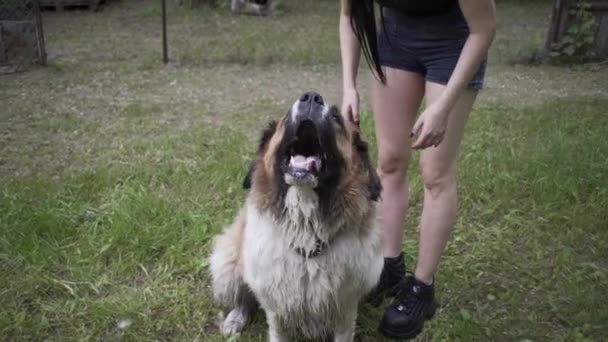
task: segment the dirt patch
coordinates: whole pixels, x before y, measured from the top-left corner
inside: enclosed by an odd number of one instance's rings
[[[97,155],[110,153],[108,149],[124,147],[163,135],[183,134],[200,125],[234,129],[241,127],[249,132],[252,139],[256,139],[258,130],[249,128],[264,125],[265,121],[283,114],[300,94],[311,89],[318,91],[331,103],[341,105],[341,68],[336,65],[310,66],[291,66],[287,65],[255,66],[221,64],[205,66],[172,65],[135,72],[125,72],[96,69],[86,69],[71,73],[44,69],[5,78],[0,86],[1,100],[9,110],[0,115],[0,174],[22,176],[50,171],[53,175],[68,167],[94,166],[98,160],[107,161]],[[477,107],[500,105],[516,107],[534,105],[566,96],[608,96],[608,67],[600,66],[574,69],[550,67],[507,66],[498,65],[488,69],[486,87],[479,99]],[[369,71],[362,67],[359,84],[363,110],[371,110],[370,88],[371,78]]]
[[[543,66],[499,66],[489,67],[487,76],[486,89],[479,98],[479,105],[491,105],[495,104],[519,107],[520,106],[536,105],[558,98],[584,96],[597,96],[604,97],[608,96],[608,68],[604,65],[592,65],[575,68]]]
[[[217,65],[208,67],[193,67],[173,66],[156,72],[144,73],[140,77],[154,84],[155,77],[159,86],[159,91],[146,94],[149,99],[159,102],[169,102],[173,101],[177,104],[205,104],[205,110],[211,117],[212,122],[219,124],[231,113],[245,113],[265,116],[264,113],[248,113],[257,106],[261,105],[281,112],[287,109],[300,94],[309,90],[315,90],[322,94],[329,102],[337,105],[341,105],[342,83],[340,67],[336,65],[304,66],[275,65],[269,66]],[[508,66],[498,65],[489,67],[486,78],[486,86],[479,99],[479,105],[504,105],[517,107],[539,104],[557,98],[583,96],[608,96],[608,66],[599,65],[575,68],[540,66]],[[364,110],[371,110],[371,102],[370,91],[372,79],[368,70],[362,66],[360,70],[359,90]],[[268,113],[273,117],[281,113]],[[164,87],[159,85],[165,83]]]

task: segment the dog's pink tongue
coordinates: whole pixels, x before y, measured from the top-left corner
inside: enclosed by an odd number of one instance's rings
[[[291,157],[290,162],[290,166],[298,169],[313,170],[319,170],[321,166],[321,160],[319,156],[311,156],[307,157],[302,155],[296,155]]]

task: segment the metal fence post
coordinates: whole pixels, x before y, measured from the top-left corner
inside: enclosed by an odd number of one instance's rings
[[[166,0],[161,0],[162,8],[162,35],[163,61],[166,65],[168,62],[167,34],[166,29]]]

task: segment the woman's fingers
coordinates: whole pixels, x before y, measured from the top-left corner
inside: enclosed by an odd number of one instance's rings
[[[354,120],[352,111],[351,106],[350,104],[346,103],[345,102],[342,106],[342,116],[343,116],[345,120],[352,121]]]
[[[436,136],[432,141],[429,147],[431,146],[433,147],[437,147],[441,142],[442,141],[442,137],[440,136]]]
[[[353,95],[348,95],[344,100],[342,106],[342,114],[345,119],[359,125],[359,105],[357,96]]]
[[[352,107],[352,122],[354,122],[358,127],[359,123],[359,113],[358,106],[355,102]]]
[[[416,141],[412,146],[412,148],[417,149],[425,149],[432,146],[437,147],[442,141],[444,137],[444,134],[437,132],[427,132],[423,130],[422,132]]]
[[[431,145],[431,146],[435,147],[439,146],[442,142],[445,136],[445,133],[441,132],[438,132],[435,136]]]
[[[422,117],[419,117],[417,121],[415,123],[412,129],[412,131],[410,135],[410,137],[413,137],[419,134],[424,125],[424,120],[423,122]]]
[[[415,143],[412,146],[412,148],[417,149],[423,149],[427,147],[428,145],[429,139],[431,138],[430,133],[423,128]]]

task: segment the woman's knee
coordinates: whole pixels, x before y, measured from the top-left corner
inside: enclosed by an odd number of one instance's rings
[[[404,178],[406,174],[408,166],[409,158],[408,154],[402,154],[391,152],[382,153],[382,150],[379,154],[378,163],[378,171],[380,178],[395,177]]]
[[[436,197],[447,191],[453,191],[456,186],[456,173],[455,166],[449,166],[445,167],[429,161],[422,161],[420,165],[421,169],[421,176],[425,191],[429,193],[432,197]]]

